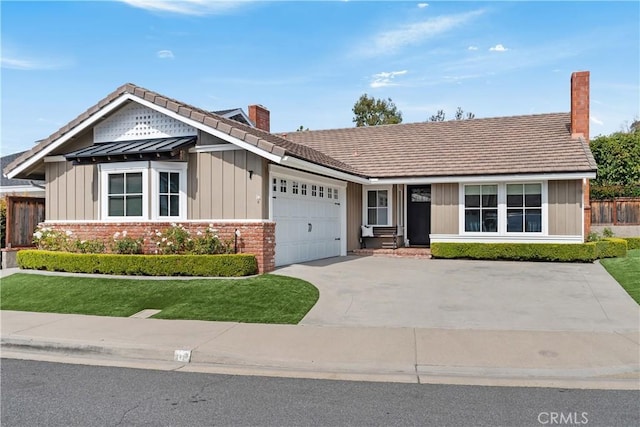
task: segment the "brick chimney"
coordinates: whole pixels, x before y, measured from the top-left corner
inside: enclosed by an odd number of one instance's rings
[[[589,140],[589,106],[590,102],[589,87],[590,74],[589,71],[572,72],[571,79],[571,129],[572,139],[581,136],[588,142]]]
[[[582,137],[589,144],[589,104],[590,106],[589,83],[590,75],[589,71],[573,72],[571,78],[571,138],[577,138]],[[583,179],[583,186],[584,224],[584,240],[587,241],[591,228],[590,184],[589,179]]]
[[[248,107],[250,120],[253,122],[256,128],[263,130],[270,133],[270,111],[261,105],[249,105]]]

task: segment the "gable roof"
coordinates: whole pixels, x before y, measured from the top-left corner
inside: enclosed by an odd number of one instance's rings
[[[327,130],[294,132],[284,135],[272,134],[212,112],[204,110],[129,83],[120,87],[44,140],[12,161],[3,171],[19,177],[26,176],[28,168],[79,129],[127,102],[145,103],[173,115],[182,117],[206,132],[217,132],[228,141],[241,145],[283,164],[304,169],[311,163],[321,167],[315,172],[324,173],[329,170],[347,174],[346,179],[361,180],[368,178],[434,177],[540,173],[577,173],[586,176],[596,171],[597,167],[585,139],[571,139],[569,113],[558,113],[440,122],[428,122]],[[289,160],[288,156],[307,162],[301,165]]]
[[[290,156],[346,173],[358,175],[358,171],[350,166],[312,148],[285,139],[281,137],[244,124],[239,122],[159,94],[130,83],[121,86],[54,133],[14,160],[3,170],[4,174],[18,174],[15,169],[28,161],[36,156],[40,157],[44,156],[56,141],[70,134],[85,122],[104,113],[104,110],[118,101],[124,96],[128,95],[134,102],[139,99],[200,124],[207,128],[227,135],[238,141],[255,147],[259,151],[272,154],[280,158]]]
[[[250,126],[255,127],[249,118],[241,108],[232,108],[234,109],[215,110],[211,112],[215,114],[227,118],[237,121]]]
[[[366,176],[378,178],[456,176],[509,174],[593,172],[598,169],[585,139],[571,139],[569,112],[545,114],[438,122],[428,122],[327,130],[294,132],[287,134],[286,138],[323,152],[334,158],[352,166]]]
[[[46,181],[38,180],[12,179],[7,178],[2,174],[0,174],[0,187],[25,186],[29,186],[33,185],[38,186],[44,186]],[[2,170],[16,159],[27,152],[23,151],[0,157],[0,170]]]

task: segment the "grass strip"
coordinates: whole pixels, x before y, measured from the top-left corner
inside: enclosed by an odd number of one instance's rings
[[[152,317],[166,319],[182,319],[252,323],[297,324],[315,304],[319,296],[318,289],[304,280],[276,275],[265,275],[245,279],[139,280],[112,278],[91,278],[29,274],[18,273],[2,279],[0,286],[0,309],[7,310],[95,315],[121,317],[128,317],[144,309],[155,309],[163,311]]]
[[[620,284],[635,301],[640,305],[640,249],[635,249],[627,251],[627,257],[623,258],[614,258],[604,259],[600,261],[604,267]]]

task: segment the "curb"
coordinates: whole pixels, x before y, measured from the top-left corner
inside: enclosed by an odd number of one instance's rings
[[[640,371],[639,367],[621,366],[601,368],[573,369],[528,369],[429,366],[417,365],[413,369],[383,370],[341,369],[320,364],[312,366],[285,367],[274,363],[252,364],[250,360],[236,361],[228,360],[212,362],[206,361],[195,351],[121,346],[122,347],[83,344],[72,342],[58,342],[20,338],[1,338],[0,343],[2,350],[2,357],[33,360],[43,360],[60,363],[89,364],[216,374],[354,381],[433,384],[560,388],[583,389],[640,390]],[[165,363],[169,367],[159,368],[157,363]]]

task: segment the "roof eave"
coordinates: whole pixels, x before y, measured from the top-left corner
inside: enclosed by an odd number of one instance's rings
[[[372,177],[368,179],[369,183],[380,185],[403,184],[426,184],[449,183],[472,183],[518,181],[524,181],[528,180],[535,181],[589,179],[595,179],[596,175],[596,170],[584,170],[586,171],[550,172],[516,173],[494,174],[460,175],[421,176],[409,177]]]

